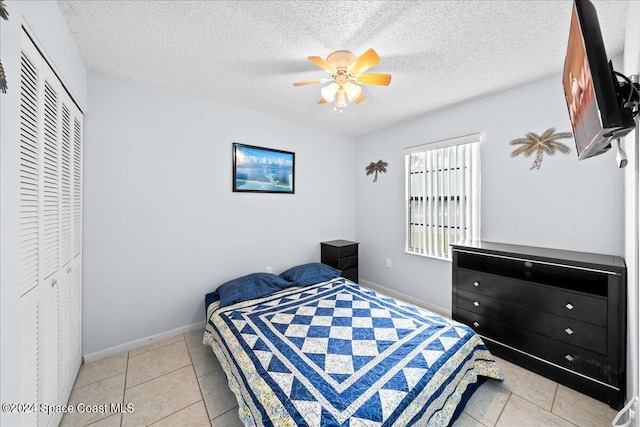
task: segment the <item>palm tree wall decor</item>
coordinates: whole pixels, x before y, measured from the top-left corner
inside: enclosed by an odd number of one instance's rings
[[[366,174],[367,176],[373,174],[374,174],[374,178],[373,182],[377,182],[379,172],[384,173],[388,172],[387,171],[386,166],[387,168],[388,163],[383,161],[384,160],[380,160],[376,163],[372,162],[364,169],[368,172]]]
[[[573,133],[565,132],[555,133],[556,129],[553,126],[545,131],[541,136],[533,132],[528,132],[524,138],[518,138],[510,141],[510,145],[523,145],[511,153],[511,158],[523,153],[528,158],[535,150],[536,156],[533,164],[530,169],[540,169],[544,153],[551,155],[555,155],[556,151],[566,154],[570,152],[570,147],[557,141],[558,139],[571,138]]]
[[[0,62],[0,90],[2,93],[6,93],[7,89],[7,82],[5,73],[1,60]],[[6,7],[3,2],[4,1],[0,0],[0,15],[3,19],[8,20],[9,13],[7,12]]]

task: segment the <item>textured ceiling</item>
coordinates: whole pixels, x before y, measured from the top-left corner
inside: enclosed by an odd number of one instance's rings
[[[241,107],[346,135],[359,136],[421,116],[443,107],[519,85],[561,72],[564,59],[572,2],[568,0],[546,1],[184,1],[142,1],[58,0],[60,7],[86,66],[91,70],[171,89],[222,103]],[[349,105],[341,115],[329,104],[317,105],[322,85],[294,87],[292,82],[327,77],[327,73],[307,60],[307,56],[326,57],[335,50],[351,50],[356,56],[373,47],[382,61],[369,72],[393,74],[390,87],[363,86],[367,99],[360,104]],[[628,1],[595,1],[609,58],[622,53]]]

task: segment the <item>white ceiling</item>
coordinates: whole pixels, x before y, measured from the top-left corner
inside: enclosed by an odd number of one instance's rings
[[[241,107],[346,135],[359,136],[421,116],[444,107],[562,72],[572,0],[542,1],[174,1],[146,1],[58,0],[60,7],[86,66],[91,70],[171,89],[222,103]],[[369,72],[393,74],[390,86],[363,86],[367,99],[360,104],[349,105],[341,115],[329,104],[317,105],[322,85],[294,87],[292,82],[327,77],[327,73],[306,59],[310,56],[326,57],[335,50],[350,50],[357,56],[374,47],[382,61]],[[609,58],[622,53],[628,1],[595,1]]]

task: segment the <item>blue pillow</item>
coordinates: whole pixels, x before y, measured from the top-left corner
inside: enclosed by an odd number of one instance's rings
[[[224,307],[235,303],[257,298],[268,295],[293,285],[291,283],[274,274],[268,273],[253,273],[246,276],[240,277],[220,285],[216,291],[220,297],[220,307]]]
[[[340,276],[342,271],[321,263],[310,263],[306,264],[300,265],[291,268],[280,274],[279,276],[287,281],[292,282],[294,286],[304,286],[318,283],[330,280]]]

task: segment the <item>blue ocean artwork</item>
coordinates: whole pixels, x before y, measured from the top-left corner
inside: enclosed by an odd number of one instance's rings
[[[293,192],[294,164],[294,154],[290,153],[237,145],[235,149],[236,169],[236,174],[235,189],[240,190],[278,192]]]

